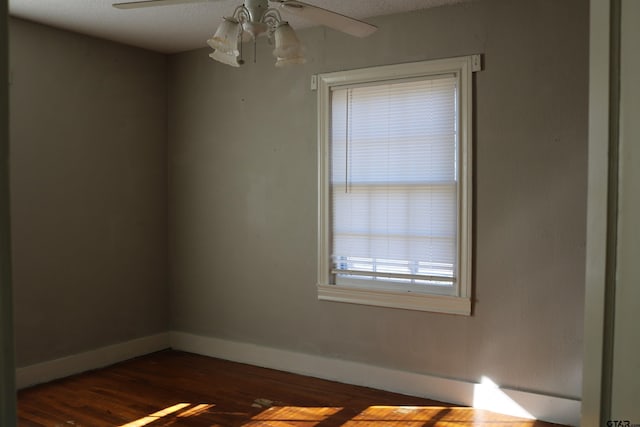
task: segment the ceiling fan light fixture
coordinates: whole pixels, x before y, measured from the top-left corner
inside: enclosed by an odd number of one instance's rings
[[[224,17],[223,21],[217,29],[214,35],[207,42],[208,45],[217,51],[221,51],[228,54],[234,54],[235,57],[239,54],[238,45],[242,28],[239,22],[232,18]]]
[[[211,58],[229,65],[236,67],[244,63],[242,56],[242,41],[253,41],[254,63],[256,59],[256,40],[259,35],[266,34],[271,42],[275,37],[275,48],[273,53],[277,59],[276,66],[280,67],[291,64],[300,64],[305,62],[302,46],[295,32],[286,21],[282,20],[280,10],[296,15],[311,21],[357,37],[365,37],[376,31],[377,27],[357,19],[346,16],[336,12],[296,0],[243,0],[243,4],[236,7],[231,17],[226,17],[215,33],[206,43],[216,51],[210,54]],[[129,9],[153,6],[206,2],[211,0],[136,0],[112,4],[119,9]]]

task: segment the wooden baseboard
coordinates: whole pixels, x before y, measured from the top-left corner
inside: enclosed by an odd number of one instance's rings
[[[170,344],[173,349],[300,374],[351,384],[369,387],[484,409],[506,414],[531,418],[573,426],[580,425],[581,400],[501,388],[487,379],[481,383],[475,383],[391,369],[354,362],[231,341],[179,332],[170,332]]]
[[[99,368],[164,349],[169,348],[169,332],[140,338],[65,357],[36,364],[16,369],[16,384],[19,389]]]

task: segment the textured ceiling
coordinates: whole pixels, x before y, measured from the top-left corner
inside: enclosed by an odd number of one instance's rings
[[[230,15],[241,0],[205,0],[200,4],[188,4],[126,10],[115,9],[110,5],[118,0],[9,0],[9,9],[12,16],[18,17],[52,26],[140,47],[164,53],[174,53],[204,47],[224,15]],[[456,0],[304,0],[308,3],[360,19],[365,19],[369,17],[416,10],[464,1]],[[312,27],[311,23],[287,15],[287,18],[294,28]]]

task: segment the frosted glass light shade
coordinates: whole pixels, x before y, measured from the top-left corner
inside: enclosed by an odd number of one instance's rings
[[[235,67],[240,67],[240,64],[238,60],[238,56],[232,52],[224,52],[220,50],[216,50],[208,56],[213,59],[222,63]]]
[[[275,30],[275,48],[273,52],[274,56],[285,59],[289,59],[294,57],[301,56],[301,44],[293,28],[286,22],[281,22]]]
[[[239,54],[238,46],[240,33],[242,28],[238,21],[234,19],[225,17],[223,21],[215,32],[214,36],[207,41],[208,45],[217,51],[221,51],[226,53],[233,54],[236,56]]]

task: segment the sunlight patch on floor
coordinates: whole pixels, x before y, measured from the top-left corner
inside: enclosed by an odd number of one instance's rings
[[[474,398],[474,408],[446,406],[397,406],[375,405],[369,406],[359,411],[355,408],[311,406],[271,406],[258,413],[241,425],[245,427],[290,427],[294,425],[300,427],[310,427],[330,425],[345,427],[388,426],[418,427],[431,426],[472,426],[476,425],[533,426],[535,421],[530,421],[533,417],[504,393],[489,378],[484,378],[482,383],[477,386]],[[213,404],[178,403],[118,427],[142,427],[157,423],[172,424],[181,418],[231,414],[226,412],[218,412],[220,408]],[[238,417],[251,416],[246,413],[237,413]]]
[[[431,425],[446,418],[452,411],[457,411],[460,409],[456,408],[433,406],[423,407],[409,406],[370,406],[342,425],[345,427],[361,427],[374,424],[381,425],[401,425],[404,427],[422,427],[426,424]]]
[[[154,422],[162,418],[175,413],[191,405],[190,403],[179,403],[148,415],[139,419],[126,424],[121,425],[120,427],[140,427],[145,426]],[[189,410],[184,412],[189,412],[190,410],[196,408],[194,407]],[[209,408],[214,405],[208,405]],[[201,409],[198,413],[202,413]]]
[[[290,427],[294,425],[300,427],[310,427],[330,425],[338,425],[342,427],[391,426],[413,427],[436,426],[463,426],[492,425],[528,427],[533,426],[535,421],[519,418],[509,415],[466,407],[428,406],[392,406],[372,405],[354,415],[345,414],[343,408],[329,407],[274,406],[253,417],[249,422],[245,423],[242,427]]]
[[[287,406],[276,406],[268,409],[255,416],[247,423],[242,426],[251,426],[255,427],[263,425],[268,425],[272,427],[289,427],[293,421],[298,426],[312,427],[324,421],[344,409],[340,407],[309,407]]]
[[[176,415],[179,417],[190,417],[197,416],[207,411],[212,407],[215,406],[212,404],[198,404],[193,407],[178,414]]]

